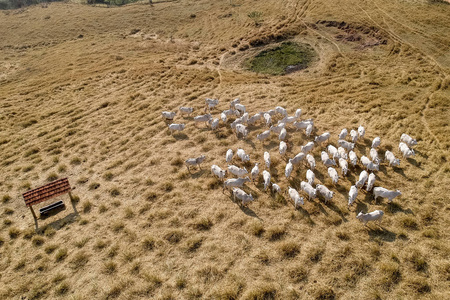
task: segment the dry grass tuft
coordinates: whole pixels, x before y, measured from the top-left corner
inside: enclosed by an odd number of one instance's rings
[[[260,283],[252,287],[243,295],[242,299],[249,300],[254,300],[265,299],[269,300],[276,299],[277,294],[277,290],[274,286],[273,284],[265,282],[266,283]]]
[[[286,242],[282,242],[278,247],[279,251],[283,257],[288,258],[294,258],[299,252],[300,254],[300,247],[297,242],[291,241],[284,241]]]
[[[268,227],[266,231],[266,236],[269,241],[275,241],[280,239],[284,237],[286,233],[286,231],[284,227],[278,226],[270,226],[272,227]]]

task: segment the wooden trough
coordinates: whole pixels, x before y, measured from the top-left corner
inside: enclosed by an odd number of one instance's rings
[[[69,183],[68,178],[64,178],[52,182],[48,184],[32,190],[25,192],[23,196],[25,203],[30,209],[34,219],[38,219],[34,211],[32,206],[50,199],[63,194],[68,193],[71,200],[73,199],[71,193],[71,187]],[[50,215],[51,213],[65,208],[63,201],[58,201],[40,209],[40,215],[43,217]]]

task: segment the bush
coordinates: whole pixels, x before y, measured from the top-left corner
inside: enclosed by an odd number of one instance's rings
[[[11,227],[9,230],[9,235],[11,239],[14,239],[18,237],[21,233],[20,229],[19,229],[15,227]]]
[[[105,273],[109,275],[115,273],[117,270],[117,264],[112,261],[111,261],[104,263],[104,269],[103,267],[104,273]]]
[[[155,245],[155,240],[151,237],[147,237],[142,241],[142,245],[144,250],[148,250],[150,251],[154,249]]]
[[[56,262],[60,262],[64,260],[67,256],[67,249],[65,248],[63,248],[58,250],[55,256]]]
[[[31,241],[34,246],[39,246],[43,245],[45,241],[43,237],[41,236],[34,236]]]
[[[192,227],[197,230],[202,231],[209,230],[213,225],[212,221],[208,218],[201,218],[201,219],[196,221],[196,222],[192,224]]]
[[[58,296],[66,295],[70,290],[70,287],[68,283],[66,282],[64,282],[55,288],[55,294]]]
[[[288,258],[292,258],[296,256],[300,251],[300,246],[296,243],[292,241],[288,241],[283,243],[279,246],[279,250],[284,257]]]
[[[2,199],[2,203],[6,203],[10,201],[11,199],[10,195],[7,194],[3,196]]]
[[[47,181],[50,182],[54,181],[58,179],[58,175],[54,172],[50,173],[47,177]]]
[[[269,241],[273,241],[281,239],[286,233],[285,229],[283,227],[277,226],[271,226],[273,227],[269,227],[266,232],[266,235]]]

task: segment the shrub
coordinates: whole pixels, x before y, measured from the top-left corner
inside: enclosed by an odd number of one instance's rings
[[[31,241],[32,241],[32,244],[37,247],[38,246],[39,246],[43,245],[45,241],[43,237],[41,236],[34,236]]]
[[[413,251],[409,258],[408,259],[413,265],[414,269],[417,271],[425,271],[427,268],[427,263],[422,255],[417,251]]]
[[[134,217],[134,213],[132,209],[129,207],[128,206],[125,210],[124,214],[126,219],[130,219]]]
[[[117,233],[124,229],[125,227],[124,223],[120,221],[115,222],[112,226],[112,228],[113,232]]]
[[[324,251],[325,250],[321,247],[316,246],[316,247],[311,248],[308,253],[307,256],[310,261],[315,263],[319,262],[322,258]]]
[[[82,161],[81,160],[79,157],[75,157],[70,160],[70,164],[75,165],[80,165]]]
[[[187,284],[187,281],[185,277],[181,275],[177,276],[176,280],[175,285],[177,289],[181,289],[180,290],[185,288]]]
[[[57,296],[61,296],[66,294],[70,291],[70,287],[68,283],[66,282],[64,282],[60,284],[60,285],[55,288],[55,293]]]
[[[117,270],[117,265],[113,261],[109,261],[105,263],[103,269],[104,273],[105,273],[109,275],[115,273]]]
[[[81,251],[76,254],[70,262],[73,269],[79,269],[83,267],[88,263],[89,259],[89,257],[85,252]]]
[[[166,182],[162,184],[161,189],[166,192],[168,192],[172,191],[174,187],[172,182],[168,181],[166,181]]]
[[[4,209],[4,213],[7,215],[12,215],[14,212],[14,210],[10,208],[8,208],[8,207]]]
[[[51,226],[46,226],[44,230],[44,235],[47,237],[52,237],[56,234],[56,230]]]
[[[82,208],[83,213],[89,213],[91,211],[92,207],[92,203],[89,201],[85,201],[84,203],[83,201]]]
[[[266,235],[269,241],[273,241],[281,239],[286,233],[285,229],[283,227],[277,226],[272,226],[268,228],[266,232]]]
[[[382,274],[381,277],[381,284],[387,289],[388,289],[393,285],[399,283],[401,279],[401,273],[398,264],[392,262],[389,262],[381,264],[380,268],[379,268]]]
[[[401,224],[405,229],[416,230],[418,229],[418,224],[415,218],[411,216],[406,216],[401,219]]]
[[[203,240],[201,237],[193,237],[186,241],[186,251],[189,252],[193,252],[197,250],[202,244]]]
[[[62,173],[66,171],[67,170],[67,166],[62,164],[63,165],[59,165],[58,170],[59,173]]]
[[[264,227],[262,223],[258,221],[253,221],[250,225],[249,223],[248,229],[249,233],[255,236],[259,237],[265,232]]]
[[[113,197],[119,196],[121,194],[120,190],[116,187],[112,188],[110,191],[110,195]]]
[[[74,243],[77,248],[83,248],[90,239],[89,237],[83,237],[82,239],[77,241]]]
[[[296,243],[292,241],[287,241],[279,245],[279,250],[284,257],[288,258],[292,258],[296,256],[300,251],[300,246]]]
[[[111,181],[113,179],[114,175],[114,174],[110,172],[106,172],[103,176],[104,179],[108,181]]]
[[[58,174],[57,174],[54,172],[50,173],[47,177],[47,181],[56,181],[54,180],[58,179]]]
[[[101,204],[99,207],[99,213],[103,213],[107,211],[109,209],[105,206],[107,205]]]
[[[6,203],[10,201],[11,199],[11,197],[7,194],[5,195],[3,195],[2,199],[2,203]]]
[[[94,182],[89,185],[89,190],[91,190],[98,189],[100,186],[100,184],[96,182]]]
[[[56,262],[60,262],[64,260],[67,256],[67,250],[66,248],[62,248],[58,250],[55,256]]]
[[[199,220],[195,220],[197,221],[193,223],[192,226],[195,229],[201,231],[209,230],[213,225],[212,221],[208,218],[202,218]]]
[[[151,237],[146,237],[142,242],[142,246],[144,250],[146,250],[150,251],[154,249],[155,245],[155,240]]]
[[[47,245],[44,249],[45,253],[50,254],[54,252],[58,247],[58,245],[52,244],[51,245]]]
[[[184,235],[182,231],[176,230],[172,230],[174,231],[169,231],[169,232],[165,234],[164,238],[168,241],[173,244],[180,242]]]
[[[242,298],[244,300],[256,300],[263,299],[265,300],[276,299],[277,290],[276,289],[272,284],[268,283],[263,283],[250,288],[248,291]]]
[[[20,229],[19,229],[15,227],[11,227],[9,230],[9,235],[11,239],[14,239],[18,237],[21,233]]]
[[[307,270],[301,265],[295,265],[288,270],[288,274],[294,283],[298,283],[303,281],[307,279],[308,275]]]
[[[23,231],[23,238],[26,239],[31,239],[36,233],[36,231],[32,228],[28,228]]]

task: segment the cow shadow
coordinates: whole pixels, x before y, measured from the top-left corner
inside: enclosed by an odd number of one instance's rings
[[[395,202],[388,202],[386,205],[386,210],[392,214],[395,214],[401,212],[401,213],[414,215],[414,213],[410,208],[404,209],[402,207],[399,203]]]
[[[176,140],[188,140],[189,138],[186,134],[182,133],[176,133],[172,135]]]
[[[399,174],[404,177],[407,178],[407,176],[405,174],[403,169],[402,168],[394,167],[392,168],[395,173]]]
[[[345,216],[344,212],[331,200],[332,201],[327,201],[329,202],[325,204],[328,208],[335,212],[342,218],[343,222],[348,222],[348,220]]]
[[[197,179],[203,175],[206,171],[205,169],[198,169],[197,172],[193,173],[192,174],[191,170],[188,170],[189,174],[190,174],[192,179]]]
[[[365,227],[367,228],[367,232],[369,236],[371,241],[375,241],[379,240],[387,242],[393,242],[395,241],[397,237],[396,233],[392,232],[385,228],[380,225],[376,225],[379,227],[373,228],[368,225]]]

